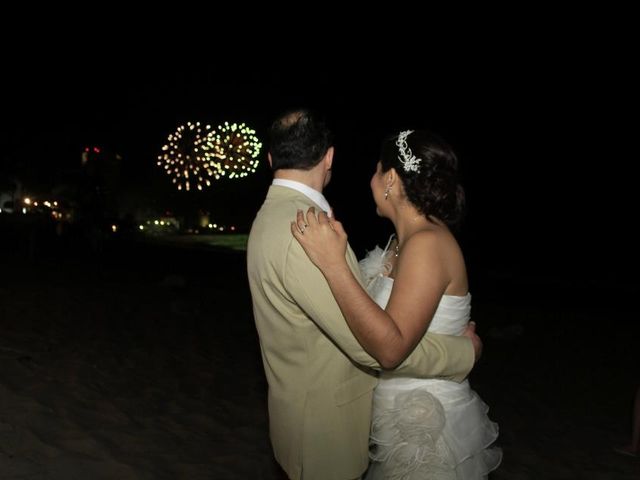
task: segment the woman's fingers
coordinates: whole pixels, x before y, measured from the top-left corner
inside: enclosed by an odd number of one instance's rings
[[[315,211],[315,207],[310,207],[307,211],[306,217],[306,221],[307,225],[315,226],[318,223]]]
[[[332,220],[331,222],[330,220],[330,225],[332,226],[333,230],[341,236],[346,236],[346,233],[341,222],[339,221]]]
[[[301,210],[297,210],[296,221],[292,223],[292,228],[296,229],[298,234],[303,235],[307,229],[319,226],[329,226],[334,230],[333,224],[336,223],[332,218],[328,216],[326,212],[322,211],[317,215],[315,207],[309,207],[306,214]]]
[[[296,222],[295,222],[298,229],[299,233],[304,234],[304,232],[308,226],[303,213],[302,210],[298,210],[297,213],[296,218]]]
[[[325,224],[329,223],[329,218],[327,214],[323,211],[321,211],[318,215],[318,223],[321,224]]]
[[[299,239],[302,234],[297,224],[297,222],[292,221],[291,224],[291,231],[293,235],[296,239]]]

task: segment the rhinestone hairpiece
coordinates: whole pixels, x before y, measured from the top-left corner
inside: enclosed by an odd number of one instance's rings
[[[420,170],[419,166],[421,161],[421,159],[414,156],[411,150],[408,146],[406,140],[409,135],[415,131],[412,130],[408,130],[404,131],[401,131],[396,142],[396,146],[398,146],[399,150],[399,154],[398,158],[403,165],[404,170],[407,172],[412,171],[418,173]]]

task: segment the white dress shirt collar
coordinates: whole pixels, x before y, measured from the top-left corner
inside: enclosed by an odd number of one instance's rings
[[[273,179],[272,185],[282,186],[296,190],[308,197],[328,214],[331,212],[331,208],[328,202],[322,193],[300,182],[284,179]]]

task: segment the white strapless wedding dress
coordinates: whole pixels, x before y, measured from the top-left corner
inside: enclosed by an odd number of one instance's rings
[[[487,417],[488,407],[470,387],[467,379],[461,383],[437,379],[422,379],[398,376],[391,371],[381,373],[379,383],[374,393],[373,413],[371,435],[371,464],[366,476],[366,480],[450,480],[474,480],[486,478],[489,472],[497,468],[502,458],[502,450],[491,446],[498,436],[498,426]],[[471,295],[461,296],[443,296],[429,327],[429,332],[452,335],[461,335],[470,319]],[[385,266],[388,246],[384,251],[377,247],[360,264],[370,294],[380,307],[386,308],[393,286],[393,279],[384,275],[389,274],[389,268]]]

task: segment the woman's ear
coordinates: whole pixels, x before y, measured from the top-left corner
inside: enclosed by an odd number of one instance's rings
[[[385,184],[387,187],[391,187],[396,183],[397,179],[397,173],[394,168],[392,168],[387,172],[385,174]]]

